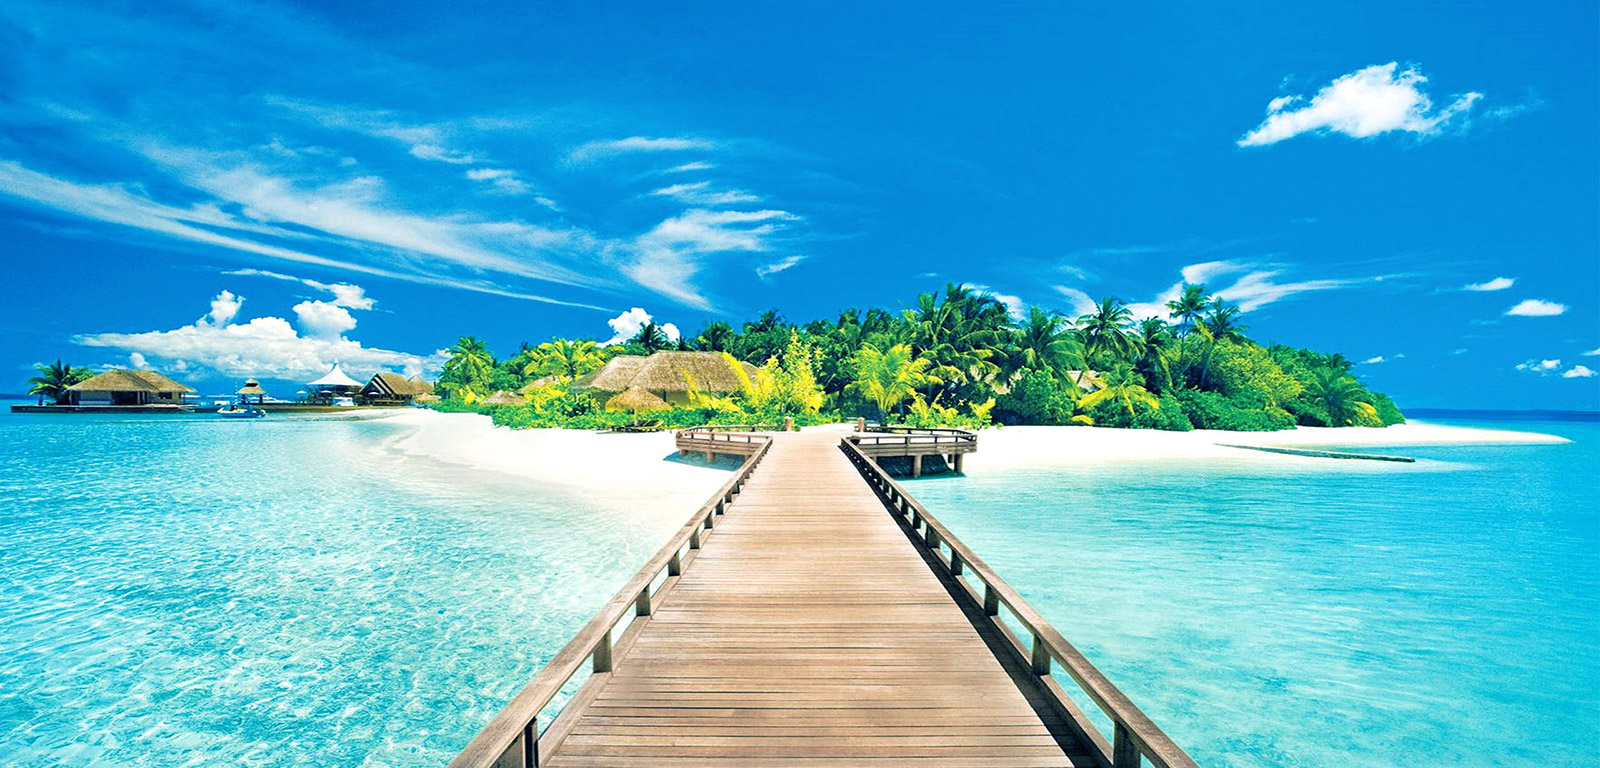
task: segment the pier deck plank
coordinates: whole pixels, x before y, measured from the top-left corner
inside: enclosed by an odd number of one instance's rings
[[[1047,707],[1027,695],[989,646],[837,444],[837,434],[781,435],[704,546],[615,665],[609,678],[573,717],[571,729],[540,761],[553,768],[591,766],[1064,766],[1093,764]]]

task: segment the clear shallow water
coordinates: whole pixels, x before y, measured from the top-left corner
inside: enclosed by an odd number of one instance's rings
[[[445,764],[683,520],[641,520],[524,482],[403,457],[383,450],[402,428],[371,420],[280,418],[241,422],[193,417],[20,415],[0,412],[0,766],[435,766]]]
[[[1115,468],[1101,465],[1002,471],[975,462],[968,477],[915,480],[909,488],[1023,594],[1204,766],[1527,766],[1600,764],[1600,460],[1600,427],[1592,423],[1496,423],[1486,426],[1559,434],[1575,441],[1567,445],[1403,448],[1385,451],[1429,460],[1412,465],[1306,460],[1173,461]]]

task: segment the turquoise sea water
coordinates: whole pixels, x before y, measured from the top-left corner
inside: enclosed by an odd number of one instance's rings
[[[1169,461],[1149,464],[1000,471],[975,462],[967,478],[914,480],[909,489],[1033,603],[1203,766],[1565,766],[1600,765],[1600,425],[1570,421],[1484,425],[1559,434],[1575,442],[1561,445],[1396,448],[1385,451],[1425,459],[1414,465],[1305,460]]]
[[[439,766],[448,761],[682,521],[640,521],[516,479],[441,466],[383,450],[402,429],[380,421],[305,417],[239,421],[194,417],[25,415],[0,412],[0,766]]]
[[[0,415],[0,766],[435,766],[445,763],[682,520],[640,520],[521,480],[433,464],[386,449],[405,429],[382,421],[275,417],[253,423],[194,418]],[[1205,766],[1593,765],[1600,747],[1600,508],[1594,495],[1600,431],[1594,424],[1543,423],[1514,426],[1572,437],[1571,445],[1395,449],[1429,460],[1415,466],[1243,460],[999,472],[976,460],[968,477],[915,480],[913,488]]]

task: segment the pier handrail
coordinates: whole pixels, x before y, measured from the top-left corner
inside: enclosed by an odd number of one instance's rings
[[[701,544],[701,531],[713,528],[715,516],[723,513],[771,447],[770,436],[748,436],[763,441],[725,484],[681,528],[534,677],[449,764],[449,768],[501,768],[514,765],[520,768],[534,768],[538,765],[539,715],[589,659],[596,676],[611,672],[615,629],[631,610],[637,620],[651,615],[655,598],[670,586],[666,581],[652,594],[650,585],[665,571],[669,579],[677,576],[687,567]],[[686,544],[689,550],[687,555],[682,554]],[[636,620],[630,631],[641,623]],[[501,762],[511,756],[512,762]]]
[[[969,430],[950,428],[925,428],[898,426],[868,425],[864,432],[851,434],[847,439],[858,445],[953,445],[976,444],[978,437],[977,433]]]
[[[674,435],[676,441],[685,439],[728,442],[751,443],[771,439],[770,437],[752,433],[762,427],[737,425],[721,426],[714,426],[692,427],[678,430]]]
[[[841,448],[895,515],[915,534],[922,529],[919,542],[931,552],[933,559],[970,600],[988,616],[1024,664],[1028,665],[1056,706],[1100,753],[1096,756],[1102,764],[1116,768],[1139,768],[1141,755],[1157,768],[1198,768],[1195,762],[997,573],[874,462],[850,439],[841,440]],[[1092,724],[1051,675],[1052,664],[1059,664],[1076,684],[1112,722],[1115,730],[1110,741]],[[1004,606],[1032,636],[1026,644],[1000,619],[999,607]],[[976,589],[960,576],[968,572],[982,585]],[[941,543],[950,550],[948,561],[942,558]]]

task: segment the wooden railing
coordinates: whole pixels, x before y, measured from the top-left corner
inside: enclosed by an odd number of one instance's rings
[[[762,427],[726,426],[719,425],[681,429],[675,433],[675,445],[681,451],[701,451],[709,453],[747,454],[757,449],[758,446],[770,440],[769,436],[751,433]]]
[[[869,425],[864,432],[851,434],[847,439],[857,445],[866,448],[882,447],[886,448],[903,447],[908,450],[913,447],[934,449],[927,453],[937,453],[950,450],[963,451],[975,450],[978,437],[977,433],[969,430],[946,428],[917,428],[909,427]]]
[[[1112,768],[1138,768],[1142,757],[1158,768],[1197,768],[1195,762],[992,569],[867,456],[848,438],[840,446],[888,507],[963,594],[1007,640],[1018,661],[1030,668],[1051,704],[1096,752],[1097,761]],[[1114,729],[1109,739],[1097,728],[1052,675],[1056,665],[1065,670],[1072,681],[1109,719]],[[1020,624],[1028,638],[1025,642],[1001,617],[1002,607]]]
[[[450,764],[451,768],[535,768],[539,765],[540,741],[553,736],[558,742],[573,720],[564,716],[580,707],[573,706],[590,699],[612,670],[613,657],[627,650],[654,610],[698,554],[705,536],[709,536],[721,516],[770,449],[771,437],[749,436],[761,442],[735,473],[691,518],[535,676]],[[540,731],[540,714],[583,667],[590,661],[593,673],[544,730]],[[626,618],[632,620],[619,636],[615,631]],[[651,591],[659,578],[660,586]]]

